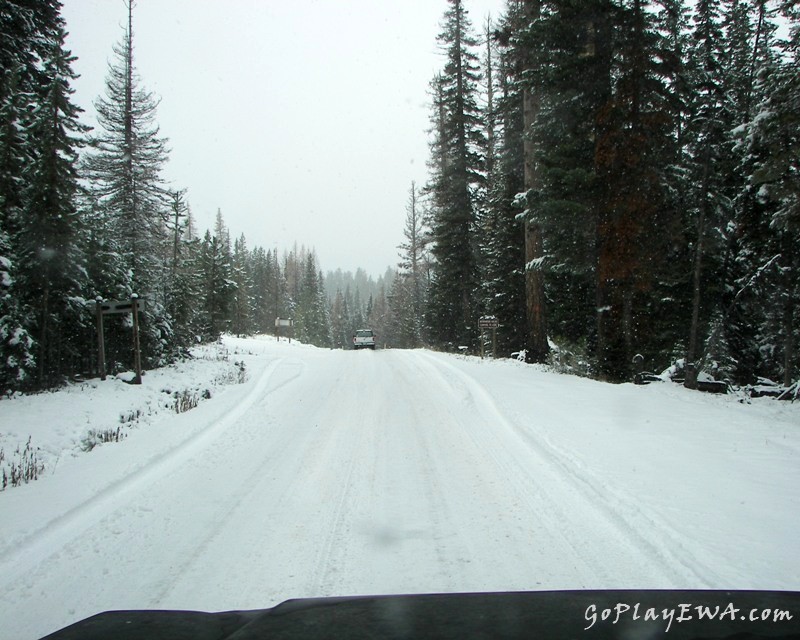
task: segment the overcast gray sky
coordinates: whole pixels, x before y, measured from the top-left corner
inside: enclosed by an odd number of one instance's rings
[[[444,62],[435,42],[446,0],[138,0],[134,15],[135,62],[144,87],[159,97],[158,122],[172,149],[165,176],[174,188],[188,188],[188,200],[201,230],[210,227],[219,207],[234,237],[244,232],[250,247],[289,249],[294,242],[316,248],[323,270],[364,268],[375,277],[397,262],[397,245],[401,242],[407,196],[411,181],[425,182],[429,107],[428,82]],[[104,81],[113,46],[122,36],[127,13],[122,0],[64,0],[63,14],[70,34],[66,43],[77,59],[76,102],[86,110],[85,122],[94,124],[93,100],[104,91]],[[476,31],[489,15],[500,16],[505,0],[465,0]]]

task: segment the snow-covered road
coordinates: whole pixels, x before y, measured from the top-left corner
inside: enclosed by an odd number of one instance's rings
[[[250,381],[119,445],[105,445],[39,482],[0,495],[0,638],[32,639],[104,609],[166,608],[216,611],[267,607],[292,597],[388,593],[580,588],[800,588],[796,541],[800,455],[796,408],[741,406],[727,399],[700,397],[680,389],[619,387],[542,372],[516,363],[490,363],[421,351],[331,351],[254,340],[247,343]],[[698,420],[688,425],[681,412],[688,408]]]

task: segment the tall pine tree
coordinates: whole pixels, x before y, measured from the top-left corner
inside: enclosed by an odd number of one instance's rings
[[[476,336],[478,275],[476,257],[475,220],[475,190],[482,181],[482,159],[479,151],[484,147],[480,112],[477,103],[479,67],[475,49],[477,45],[462,0],[448,0],[450,6],[444,15],[439,42],[446,55],[446,64],[436,83],[433,119],[434,125],[431,166],[434,171],[428,189],[431,195],[432,211],[432,252],[436,262],[430,297],[429,316],[433,339],[437,344],[453,348],[462,344],[475,344]]]
[[[158,291],[163,291],[163,254],[172,239],[168,233],[166,223],[169,218],[169,198],[160,173],[167,159],[166,141],[159,134],[159,129],[155,121],[157,102],[151,93],[142,88],[134,63],[133,13],[135,0],[126,0],[128,15],[127,27],[121,44],[114,47],[115,60],[110,64],[106,84],[106,95],[95,102],[100,131],[93,140],[93,152],[86,158],[86,172],[97,200],[98,214],[105,218],[103,223],[116,245],[108,256],[117,263],[105,267],[123,278],[112,283],[112,290],[99,292],[102,296],[126,298],[135,293],[146,300],[146,310],[141,322],[143,355],[150,364],[162,363],[175,345],[176,337]]]

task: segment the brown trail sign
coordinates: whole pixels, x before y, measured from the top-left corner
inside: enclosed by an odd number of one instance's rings
[[[133,344],[135,377],[131,383],[136,384],[141,384],[141,359],[139,335],[139,313],[144,311],[145,301],[133,293],[130,300],[110,300],[104,301],[98,296],[95,301],[98,337],[98,366],[101,380],[106,380],[103,316],[112,314],[133,313]]]

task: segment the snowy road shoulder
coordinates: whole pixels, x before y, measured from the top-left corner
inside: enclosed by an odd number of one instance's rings
[[[800,561],[794,552],[800,505],[800,405],[763,398],[744,405],[735,397],[703,394],[669,383],[638,386],[630,384],[612,385],[570,376],[562,376],[514,362],[458,358],[444,354],[427,355],[477,381],[502,415],[528,443],[557,464],[600,502],[667,549],[676,550],[683,562],[706,571],[705,582],[719,587],[797,589]]]
[[[132,483],[145,481],[152,469],[203,434],[212,435],[224,417],[262,394],[267,370],[274,365],[276,358],[256,357],[258,344],[249,347],[238,346],[231,350],[217,345],[197,350],[195,358],[145,375],[142,386],[127,385],[118,379],[98,380],[71,386],[58,392],[19,397],[0,402],[0,423],[11,427],[0,434],[0,442],[7,452],[29,437],[36,448],[44,469],[38,479],[0,493],[4,512],[15,516],[0,520],[0,568],[8,555],[31,541],[39,531],[81,519],[80,513],[90,511]],[[88,434],[119,430],[119,442],[94,443],[89,451],[85,443]],[[195,395],[197,407],[177,414],[175,407],[180,392]],[[213,402],[203,400],[203,396],[214,398]],[[126,416],[137,416],[126,422]]]

